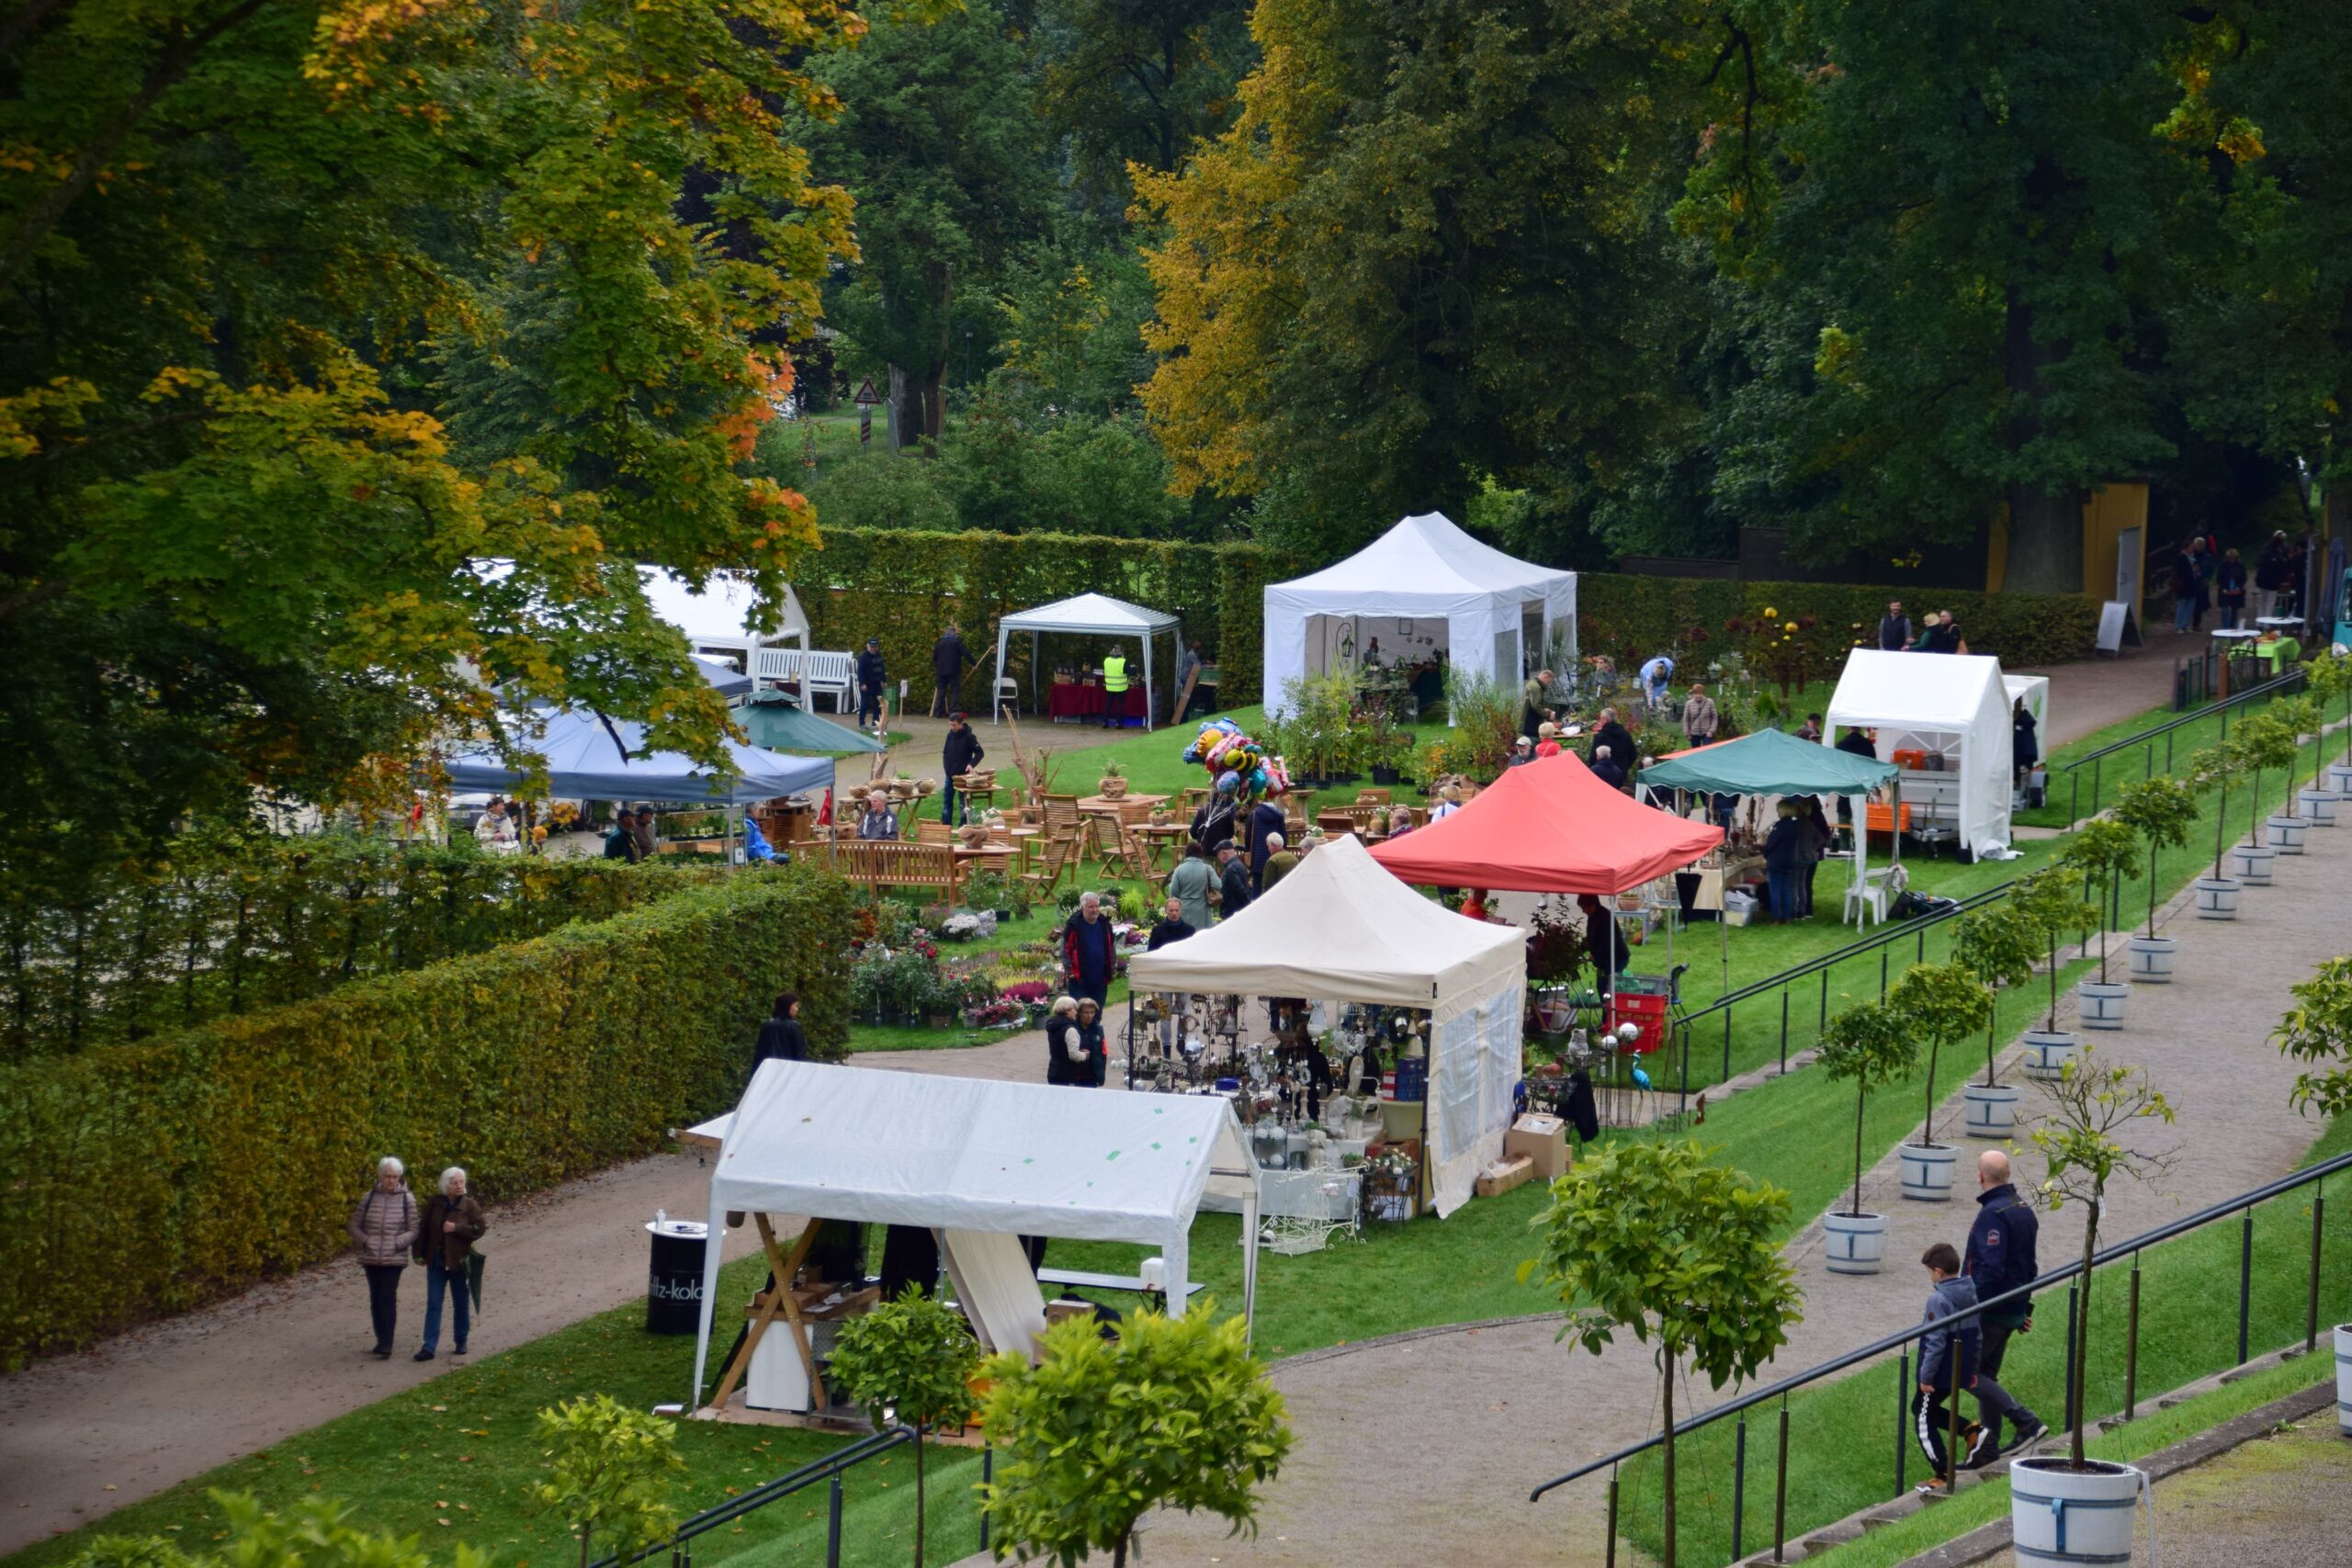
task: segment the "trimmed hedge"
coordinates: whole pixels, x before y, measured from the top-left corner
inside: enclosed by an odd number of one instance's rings
[[[1888,600],[1901,598],[1915,622],[1929,610],[1951,610],[1973,653],[1997,655],[2007,667],[2041,665],[2086,657],[2093,650],[2100,602],[2085,595],[1906,589],[1882,585],[1771,582],[1586,574],[1579,576],[1579,643],[1583,654],[1607,654],[1625,670],[1661,651],[1679,648],[1687,660],[1736,646],[1724,626],[1734,616],[1754,616],[1769,606],[1789,618],[1808,616],[1851,629],[1849,635],[1874,646],[1875,629]],[[1693,627],[1704,631],[1704,640],[1692,639]]]
[[[325,994],[359,977],[404,970],[544,934],[575,919],[602,919],[710,881],[712,869],[533,856],[489,856],[472,848],[403,844],[345,833],[290,840],[182,839],[167,859],[117,864],[62,901],[21,880],[0,881],[0,1058],[13,1059],[124,1041]]]
[[[0,1067],[0,1181],[10,1220],[0,1280],[0,1365],[87,1342],[145,1316],[185,1308],[336,1255],[377,1157],[396,1154],[417,1174],[462,1163],[483,1195],[509,1199],[655,1149],[668,1130],[724,1108],[739,1094],[757,1026],[778,989],[798,989],[813,1046],[835,1051],[846,1041],[850,888],[830,873],[799,865],[739,874],[598,924],[574,924],[537,940],[345,987],[329,996],[141,1042]]]
[[[909,680],[909,705],[927,710],[934,687],[930,653],[941,630],[951,618],[960,624],[974,660],[958,696],[962,705],[985,712],[993,674],[995,626],[1003,615],[1094,591],[1181,616],[1184,639],[1200,641],[1209,660],[1220,665],[1225,692],[1255,697],[1260,685],[1263,588],[1309,569],[1298,558],[1250,544],[1208,545],[1058,534],[949,533],[844,528],[824,530],[822,552],[808,558],[798,588],[815,647],[860,650],[868,636],[879,637],[889,678]],[[1028,686],[1029,639],[1015,637],[1008,649],[1007,671]],[[1155,669],[1168,698],[1165,643],[1154,649]],[[1046,645],[1046,660],[1078,658],[1080,649]],[[1129,649],[1130,668],[1140,671],[1139,649]]]

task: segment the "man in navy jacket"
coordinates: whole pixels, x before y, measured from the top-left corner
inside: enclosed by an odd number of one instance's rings
[[[1986,1150],[1979,1156],[1979,1211],[1969,1231],[1963,1262],[1964,1272],[1975,1284],[1977,1300],[1988,1301],[2019,1286],[2029,1285],[2039,1276],[2036,1251],[2039,1217],[2014,1188],[2008,1156],[2000,1150]],[[1980,1365],[1986,1377],[1998,1380],[2007,1339],[2030,1324],[2030,1297],[2022,1298],[1984,1314]],[[1997,1440],[2000,1420],[2008,1419],[2016,1428],[2007,1447],[2014,1449],[2037,1439],[2046,1429],[2040,1418],[2010,1398],[2004,1407],[1986,1409]]]

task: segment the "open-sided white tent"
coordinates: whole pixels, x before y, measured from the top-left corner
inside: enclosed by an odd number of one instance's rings
[[[749,671],[752,652],[762,647],[791,642],[806,650],[811,628],[794,591],[787,584],[779,628],[769,635],[754,632],[748,625],[754,592],[743,576],[729,571],[713,572],[697,588],[684,578],[664,569],[639,567],[649,606],[661,617],[684,632],[694,653],[719,657]]]
[[[1255,1169],[1227,1098],[1134,1094],[773,1060],[761,1064],[735,1112],[694,1129],[699,1142],[716,1141],[694,1388],[699,1403],[713,1324],[726,1216],[730,1211],[921,1226],[941,1231],[1136,1242],[1159,1247],[1165,1260],[1169,1302],[1187,1299],[1189,1228],[1205,1192],[1239,1200],[1246,1235],[1256,1227]],[[1244,1311],[1253,1305],[1256,1247],[1244,1248]]]
[[[1024,631],[1033,637],[1031,705],[1036,704],[1042,635],[1069,634],[1135,638],[1141,644],[1146,728],[1153,726],[1152,642],[1161,632],[1168,635],[1174,649],[1182,635],[1179,616],[1149,609],[1097,592],[1090,592],[1003,616],[999,622],[994,691],[1001,691],[1010,635]],[[1001,718],[1001,706],[992,704]]]
[[[1435,1209],[1444,1216],[1468,1199],[1478,1169],[1498,1158],[1521,1070],[1525,953],[1523,931],[1465,919],[1416,892],[1378,864],[1352,837],[1342,837],[1310,852],[1270,891],[1237,916],[1180,942],[1129,959],[1129,978],[1136,990],[1294,998],[1427,1009],[1431,1012],[1426,1168],[1431,1174]]]
[[[2049,733],[2049,701],[2052,681],[2045,675],[2022,675],[2005,672],[2003,679],[2006,694],[2013,705],[2021,699],[2035,720],[2037,736],[2041,751],[2045,757],[2052,745]]]
[[[2012,735],[2009,696],[1999,663],[1994,657],[1851,649],[1826,715],[1825,744],[1833,743],[1841,729],[1876,728],[1876,755],[1892,761],[1899,750],[1920,750],[1942,761],[1938,770],[1905,769],[1900,779],[1902,798],[1916,804],[1937,801],[1937,814],[1953,820],[1963,853],[1974,858],[2008,848],[2010,840]]]
[[[1464,671],[1486,672],[1515,693],[1530,657],[1540,658],[1555,626],[1566,625],[1573,649],[1577,575],[1517,559],[1473,537],[1440,513],[1408,516],[1360,552],[1318,572],[1263,589],[1263,702],[1269,714],[1281,711],[1283,683],[1360,654],[1371,635],[1394,635],[1408,622],[1399,640],[1442,649],[1452,664]],[[1442,644],[1420,634],[1423,622],[1442,623],[1446,636]]]

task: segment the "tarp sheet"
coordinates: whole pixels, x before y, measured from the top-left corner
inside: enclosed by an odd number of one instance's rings
[[[1591,773],[1581,759],[1566,752],[1505,770],[1499,781],[1442,820],[1372,849],[1371,857],[1401,879],[1417,884],[1543,893],[1611,895],[1629,890],[1700,858],[1723,840],[1720,829],[1638,803]]]
[[[1680,752],[1642,770],[1639,783],[1653,790],[1677,789],[1747,795],[1854,795],[1869,793],[1900,772],[1894,765],[1827,748],[1771,729]]]

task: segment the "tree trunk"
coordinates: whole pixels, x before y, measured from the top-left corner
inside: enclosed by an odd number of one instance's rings
[[[1927,1078],[1926,1104],[1920,1146],[1933,1146],[1932,1124],[1936,1098],[1936,1083],[1935,1073],[1939,1055],[1939,1042],[1931,1045]]]
[[[1996,1056],[1997,1006],[1998,993],[1988,987],[1988,1002],[1990,1006],[1987,1029],[1987,1074],[1984,1087],[1989,1089],[1997,1087],[1996,1060]]]
[[[2095,1257],[2100,1194],[2094,1193],[2087,1206],[2081,1276],[2082,1285],[2079,1308],[2075,1316],[2074,1333],[2075,1342],[2070,1348],[2070,1371],[2066,1403],[2075,1418],[2070,1430],[2070,1452],[2072,1462],[2078,1468],[2085,1463],[2085,1439],[2086,1414],[2083,1402],[2091,1294],[2092,1261]]]
[[[887,390],[888,446],[893,453],[899,452],[922,434],[923,410],[917,381],[900,366],[892,364],[887,367]]]
[[[2152,841],[2150,852],[2150,884],[2148,903],[2147,937],[2153,942],[2156,935],[2154,919],[2157,905],[2157,870],[2158,850]]]
[[[1855,1145],[1855,1179],[1852,1213],[1858,1219],[1861,1213],[1861,1195],[1864,1109],[1867,1091],[1858,1087],[1857,1106],[1857,1121]]]
[[[2082,590],[2081,504],[2074,490],[2055,491],[2018,480],[2007,486],[2007,525],[2004,589],[2010,592],[2072,592]],[[2056,350],[2035,340],[2032,310],[2013,286],[2007,293],[2005,326],[2005,379],[2014,400],[2028,411],[2011,423],[2007,440],[2013,454],[2039,433],[2033,410],[2040,392],[2040,371],[2061,356]]]
[[[2226,809],[2227,806],[2227,783],[2225,774],[2220,782],[2220,791],[2217,807],[2216,832],[2216,854],[2213,875],[2217,881],[2222,876]]]
[[[1664,1505],[1662,1568],[1676,1568],[1677,1483],[1675,1426],[1672,1383],[1675,1368],[1672,1356],[1661,1356],[1665,1365],[1663,1383],[1664,1438]]]

